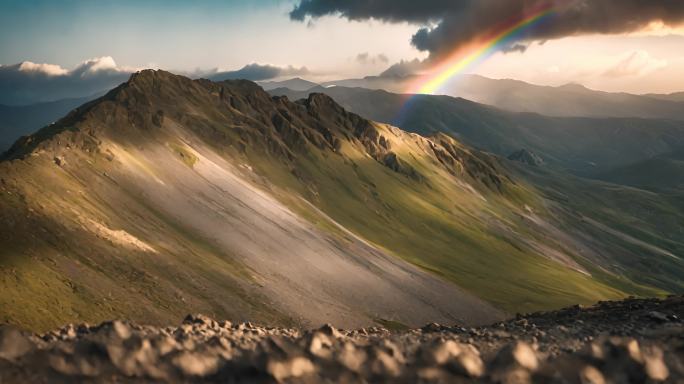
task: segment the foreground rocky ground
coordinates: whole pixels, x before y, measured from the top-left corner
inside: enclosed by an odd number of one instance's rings
[[[42,335],[26,334],[8,326],[0,327],[0,383],[27,382],[257,382],[404,382],[607,383],[684,382],[684,296],[673,296],[666,299],[629,299],[619,302],[603,302],[591,307],[573,307],[551,312],[529,314],[486,327],[468,328],[431,324],[419,329],[402,331],[374,328],[346,331],[329,326],[307,331],[220,322],[201,315],[188,316],[179,327],[158,328],[115,321],[93,326],[73,325]]]

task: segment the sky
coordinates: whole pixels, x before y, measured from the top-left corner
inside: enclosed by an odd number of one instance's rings
[[[42,89],[46,80],[56,91],[54,97],[73,96],[96,90],[102,78],[113,81],[141,68],[159,68],[195,76],[240,69],[249,64],[258,64],[240,72],[279,79],[298,76],[317,81],[378,75],[397,62],[417,60],[416,72],[429,73],[457,47],[466,46],[499,26],[517,12],[528,11],[534,2],[549,2],[559,7],[558,16],[521,36],[466,71],[494,78],[513,78],[544,85],[581,84],[599,90],[639,93],[684,91],[684,0],[421,0],[260,0],[242,1],[220,0],[104,0],[96,1],[74,0],[0,0],[0,84],[0,88],[13,88],[4,98],[0,89],[0,104],[14,98],[20,102],[27,89]],[[93,86],[80,84],[90,78]]]
[[[665,36],[651,33],[609,36],[585,36],[571,37],[532,45],[523,53],[498,54],[478,67],[476,72],[487,77],[498,78],[512,78],[543,85],[562,85],[570,83],[578,83],[593,89],[612,92],[651,93],[669,93],[684,90],[684,33],[671,34],[669,30]]]
[[[391,61],[422,55],[408,43],[415,28],[406,24],[391,24],[379,22],[356,22],[333,17],[325,17],[312,23],[292,21],[287,14],[294,8],[294,1],[263,0],[241,1],[220,0],[204,1],[147,1],[79,1],[1,0],[0,5],[0,64],[13,64],[23,61],[57,64],[65,68],[72,68],[88,58],[110,56],[121,66],[138,68],[151,67],[189,71],[217,68],[224,70],[236,69],[251,63],[304,66],[316,69],[316,76],[356,75],[382,71],[388,64],[376,58],[378,54]],[[356,60],[359,54],[367,54],[376,59],[363,62]]]

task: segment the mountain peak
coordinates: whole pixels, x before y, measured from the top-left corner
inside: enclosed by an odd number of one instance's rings
[[[559,86],[558,89],[561,89],[575,91],[591,91],[587,87],[583,85],[578,83],[572,82],[573,83],[569,83]]]
[[[341,129],[348,138],[350,132],[360,133],[370,130],[371,124],[364,119],[346,111],[327,95],[313,94],[303,103],[296,104],[280,98],[273,98],[256,83],[246,80],[229,80],[214,82],[204,79],[194,80],[165,71],[148,69],[133,73],[128,80],[102,97],[75,109],[68,116],[30,136],[22,138],[7,152],[3,155],[4,159],[22,158],[36,150],[48,150],[56,156],[67,146],[97,151],[98,143],[104,137],[136,143],[142,135],[164,135],[168,125],[183,126],[192,135],[199,135],[215,144],[236,145],[244,150],[264,150],[291,160],[297,151],[301,151],[307,142],[319,148],[335,148]],[[223,122],[208,130],[206,116],[211,116],[210,120]],[[303,112],[297,105],[302,105],[306,108]]]
[[[145,92],[152,92],[156,90],[161,83],[174,83],[177,85],[185,84],[186,85],[195,82],[200,82],[203,80],[193,80],[189,78],[171,73],[163,70],[151,69],[145,69],[140,71],[133,73],[125,84],[129,86],[136,86]]]
[[[174,75],[169,72],[163,70],[155,69],[151,69],[147,68],[149,69],[143,69],[134,73],[132,73],[130,78],[129,81],[148,77],[165,76]]]
[[[133,72],[125,84],[131,86],[137,85],[151,89],[154,82],[184,81],[192,81],[191,79],[162,70],[152,69],[145,69],[134,73]]]
[[[398,133],[347,111],[331,97],[323,93],[313,92],[305,99],[292,102],[284,98],[272,97],[254,82],[243,80],[229,80],[214,82],[204,79],[195,80],[160,70],[143,70],[132,75],[129,80],[103,97],[76,109],[67,117],[31,136],[21,139],[5,154],[5,158],[22,158],[37,151],[43,151],[55,158],[62,156],[70,149],[80,149],[87,153],[107,152],[107,148],[100,143],[111,141],[117,146],[142,146],[144,142],[177,141],[179,136],[197,138],[220,150],[235,148],[242,153],[257,153],[277,158],[285,164],[292,164],[298,156],[308,156],[314,150],[337,152],[347,143],[389,169],[415,180],[424,179],[406,157],[393,151],[389,137]],[[432,147],[431,152],[439,152],[444,166],[455,172],[454,166],[465,158],[474,158],[471,154],[457,153],[452,149],[441,150],[445,142]],[[484,179],[479,174],[493,175],[497,172],[478,160],[465,165],[471,177],[481,183]],[[488,188],[500,192],[502,184],[482,182]],[[408,136],[399,135],[400,140],[409,140]]]
[[[326,107],[341,108],[337,102],[335,102],[333,98],[326,94],[317,92],[311,92],[306,100],[306,105],[314,108],[319,107]]]

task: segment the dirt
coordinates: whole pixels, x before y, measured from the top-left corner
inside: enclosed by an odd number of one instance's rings
[[[264,327],[248,323],[219,322],[203,315],[188,315],[180,326],[164,328],[138,325],[119,321],[106,322],[96,326],[70,325],[42,335],[25,333],[8,326],[0,327],[0,383],[118,382],[238,382],[261,383],[280,382],[303,383],[330,382],[400,382],[605,383],[680,382],[684,379],[684,296],[672,296],[665,299],[629,299],[618,302],[601,302],[591,307],[576,306],[557,311],[529,314],[487,326],[475,328],[431,324],[419,329],[392,331],[382,328],[370,328],[347,331],[328,325],[312,330]]]

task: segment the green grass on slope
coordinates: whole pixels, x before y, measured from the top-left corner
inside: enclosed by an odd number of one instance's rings
[[[174,323],[190,312],[201,312],[218,317],[239,320],[255,320],[286,325],[292,322],[287,316],[277,312],[266,299],[256,294],[246,294],[241,284],[250,282],[250,273],[230,255],[224,254],[208,240],[200,237],[176,221],[155,210],[144,198],[101,176],[104,171],[114,174],[107,163],[97,157],[89,157],[90,167],[79,166],[76,159],[70,158],[69,163],[75,166],[68,171],[58,168],[48,159],[37,157],[30,159],[33,165],[17,163],[15,172],[22,175],[22,189],[0,187],[0,321],[17,325],[36,331],[44,331],[70,322],[83,321],[94,323],[114,318],[122,318],[154,324]],[[144,240],[160,252],[155,254],[125,249],[100,238],[85,229],[79,215],[100,220],[112,228],[126,228],[132,235]],[[14,175],[4,174],[3,178],[11,185]]]
[[[114,316],[116,312],[106,299],[98,300],[82,287],[55,270],[50,261],[57,262],[56,255],[41,250],[40,254],[47,262],[40,260],[21,260],[11,257],[14,253],[12,248],[5,248],[0,257],[0,306],[2,310],[0,316],[0,322],[10,323],[31,329],[43,331],[79,318],[88,319],[103,319]]]
[[[193,168],[198,159],[195,155],[185,148],[185,145],[181,143],[170,143],[168,145],[179,158],[182,162],[186,164],[188,167]]]
[[[610,264],[619,265],[625,277],[639,284],[647,285],[671,292],[684,292],[684,240],[682,240],[682,228],[684,228],[684,199],[680,195],[667,192],[655,192],[578,178],[568,175],[561,175],[542,169],[520,168],[523,175],[536,185],[544,194],[562,199],[564,206],[650,246],[625,239],[578,220],[566,220],[568,231],[576,230],[581,227],[590,229],[592,237],[611,248],[616,258]],[[663,251],[671,253],[674,257],[663,254]],[[659,251],[651,247],[658,247]]]
[[[492,219],[513,220],[508,200],[491,194],[480,198],[459,188],[442,168],[424,165],[423,169],[433,169],[426,182],[418,182],[395,173],[351,148],[346,148],[347,157],[311,152],[307,158],[300,158],[295,172],[289,172],[262,156],[251,156],[253,164],[272,181],[293,189],[307,197],[332,218],[355,233],[410,262],[441,276],[509,312],[531,311],[624,296],[624,292],[516,246],[489,225],[487,221]],[[525,199],[526,190],[512,190],[513,199]],[[534,198],[528,197],[530,204],[534,204]],[[416,162],[425,161],[416,155]]]
[[[595,176],[595,178],[615,183],[656,190],[656,191],[668,189],[675,190],[682,190],[684,186],[684,149],[677,152],[665,154],[639,162],[620,167]]]
[[[379,318],[378,318],[374,321],[379,324],[385,328],[392,331],[405,331],[409,329],[410,329],[410,327],[398,321]]]

